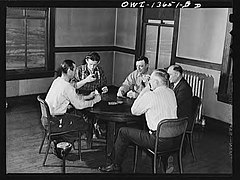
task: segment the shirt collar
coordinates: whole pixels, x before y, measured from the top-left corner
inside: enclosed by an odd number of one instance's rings
[[[141,77],[141,76],[146,74],[150,74],[149,71],[150,73],[149,69],[143,74],[139,74],[141,73],[137,72],[137,77]],[[137,71],[137,70],[136,69],[136,71]]]
[[[160,86],[153,90],[153,91],[157,91],[164,88],[168,88],[167,87],[163,85],[161,86]]]
[[[181,80],[183,78],[181,77],[175,84],[174,82],[174,87],[172,88],[175,88]]]

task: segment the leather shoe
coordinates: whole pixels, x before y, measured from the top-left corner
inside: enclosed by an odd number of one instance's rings
[[[99,167],[99,170],[102,172],[120,172],[121,170],[120,166],[116,164],[112,164],[108,165],[104,167]]]

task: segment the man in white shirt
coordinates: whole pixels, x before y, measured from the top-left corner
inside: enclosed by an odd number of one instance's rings
[[[127,148],[132,142],[142,147],[153,149],[155,144],[155,137],[154,133],[156,132],[157,126],[160,121],[166,119],[177,118],[177,104],[175,96],[173,90],[167,87],[167,84],[169,76],[165,70],[154,70],[150,77],[149,84],[142,90],[137,98],[134,102],[131,108],[132,114],[137,116],[145,114],[146,119],[149,130],[143,130],[127,127],[123,127],[119,129],[117,138],[115,142],[113,156],[114,156],[113,163],[104,167],[99,168],[100,171],[107,172],[120,171],[120,167],[124,159],[123,158]],[[160,140],[159,150],[167,150],[172,143],[166,142],[166,140]]]
[[[150,77],[148,67],[149,69],[149,61],[147,57],[142,56],[138,58],[136,62],[136,67],[137,69],[128,75],[124,82],[122,84],[117,93],[117,96],[122,97],[126,95],[127,97],[132,98],[136,98],[144,87],[146,86],[149,78]]]
[[[76,68],[74,61],[70,60],[64,60],[60,67],[61,71],[61,77],[57,77],[53,82],[48,92],[45,100],[48,105],[50,110],[50,114],[57,118],[54,118],[55,122],[52,125],[52,131],[57,132],[72,130],[84,130],[89,126],[87,122],[85,122],[81,115],[68,114],[67,111],[70,104],[76,109],[83,109],[88,107],[92,107],[93,105],[101,100],[101,96],[92,92],[86,96],[78,95],[75,90],[75,88],[71,85],[69,81],[73,78]],[[75,135],[77,135],[73,132],[72,136],[67,135],[62,136],[63,139],[72,143]]]

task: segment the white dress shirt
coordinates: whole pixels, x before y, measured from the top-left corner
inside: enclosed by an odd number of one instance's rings
[[[92,107],[95,103],[99,101],[95,98],[92,100],[86,101],[88,100],[84,100],[82,96],[77,94],[75,91],[75,89],[71,84],[60,77],[57,77],[53,82],[48,92],[45,100],[49,107],[51,116],[52,115],[60,115],[66,113],[68,105],[71,103],[76,109],[83,109],[88,107]]]
[[[136,100],[134,102],[131,108],[131,111],[133,115],[140,115],[145,113],[145,115],[147,123],[149,129],[154,131],[157,130],[157,126],[160,121],[164,119],[168,119],[177,118],[177,104],[175,95],[173,90],[165,86],[161,86],[155,89],[156,90],[146,92],[142,95],[140,94]]]

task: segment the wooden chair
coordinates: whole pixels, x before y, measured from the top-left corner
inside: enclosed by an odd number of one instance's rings
[[[51,126],[53,118],[57,118],[52,116],[51,116],[50,112],[49,107],[45,100],[44,100],[39,96],[37,96],[37,100],[39,101],[41,110],[41,123],[43,126],[44,130],[44,134],[39,151],[39,155],[41,153],[42,149],[45,139],[47,139],[47,143],[48,142],[43,163],[43,166],[45,166],[46,160],[49,153],[50,146],[52,141],[58,136],[64,135],[65,134],[74,132],[78,132],[78,137],[77,135],[76,139],[78,143],[78,154],[80,161],[81,159],[81,138],[82,132],[84,132],[87,130],[76,130],[60,132],[54,132],[51,130]]]
[[[198,117],[199,112],[201,104],[201,99],[199,97],[195,96],[193,96],[192,99],[192,118],[189,119],[187,128],[186,132],[186,136],[190,145],[191,152],[193,157],[193,160],[196,161],[196,159],[193,146],[193,131],[196,120]]]
[[[186,130],[188,121],[187,122],[187,118],[182,118],[180,119],[166,119],[159,122],[156,133],[156,139],[154,149],[147,149],[147,151],[151,153],[153,156],[153,173],[156,174],[157,170],[157,159],[159,156],[159,162],[161,162],[161,158],[176,153],[178,153],[178,156],[179,170],[181,174],[183,172],[182,163],[182,152],[183,142],[185,135]],[[172,140],[174,140],[174,147],[168,149],[164,151],[159,151],[157,147],[158,147],[159,139],[161,139],[162,138]],[[134,165],[133,171],[135,174],[136,170],[137,161],[138,153],[138,147],[136,144],[135,152]],[[165,173],[166,171],[166,167],[163,167],[164,171]]]

